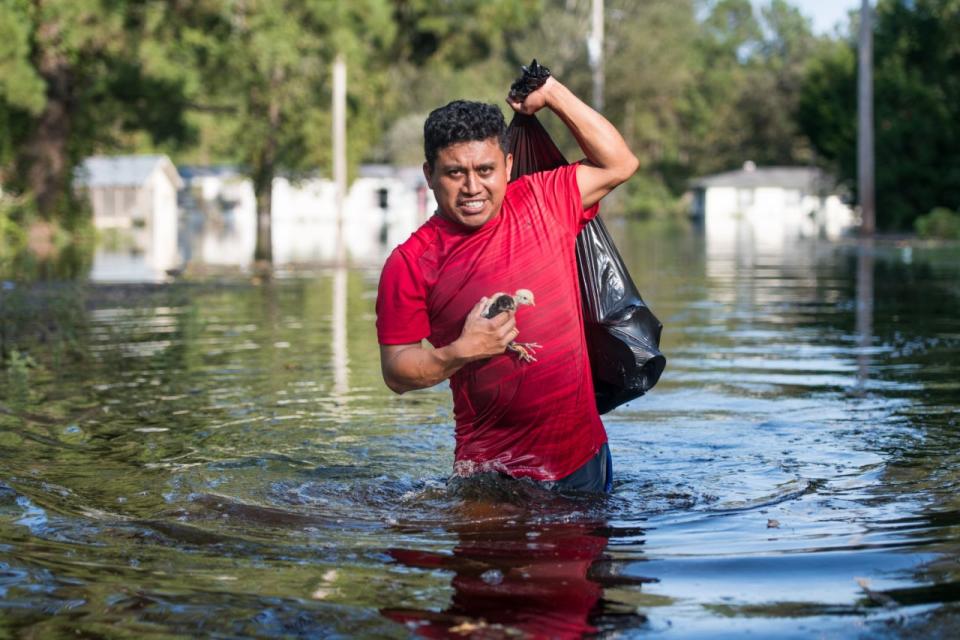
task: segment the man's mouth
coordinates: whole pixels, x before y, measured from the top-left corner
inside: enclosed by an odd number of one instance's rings
[[[484,208],[485,200],[480,199],[478,200],[464,200],[459,202],[458,205],[461,209],[468,213],[473,212],[479,212]]]

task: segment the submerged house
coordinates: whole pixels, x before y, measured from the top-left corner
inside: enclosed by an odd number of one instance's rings
[[[159,281],[188,263],[246,268],[252,263],[256,238],[256,203],[251,179],[239,168],[226,166],[175,167],[166,155],[89,157],[77,171],[74,185],[88,197],[93,209],[93,221],[101,236],[94,259],[92,279],[100,281]],[[436,205],[419,168],[396,168],[379,165],[363,165],[345,197],[341,237],[353,262],[380,265],[390,249],[410,235]],[[337,194],[335,182],[317,176],[294,180],[280,176],[273,181],[272,210],[273,257],[276,264],[317,264],[332,261],[337,254]]]
[[[358,216],[353,222],[354,236],[364,239],[365,245],[361,254],[373,259],[379,264],[393,248],[408,238],[410,234],[426,220],[436,207],[434,196],[428,187],[421,167],[397,167],[375,164],[360,165],[358,176],[350,188],[346,205],[346,212],[368,212],[362,217]]]
[[[708,242],[722,243],[747,236],[762,246],[776,247],[800,238],[817,238],[836,239],[852,230],[856,224],[855,212],[841,199],[834,180],[820,169],[813,167],[758,167],[748,161],[742,169],[703,177],[693,181],[693,216],[702,220]]]
[[[184,185],[173,163],[166,155],[143,155],[139,156],[95,156],[86,159],[78,170],[75,181],[76,186],[86,193],[92,206],[94,226],[105,235],[95,262],[95,268],[106,272],[92,275],[96,279],[162,279],[166,271],[179,266],[177,192]]]
[[[179,167],[180,175],[185,185],[179,194],[181,217],[180,247],[186,261],[210,265],[247,265],[252,261],[256,239],[256,205],[252,181],[234,166],[211,166]]]
[[[420,185],[403,170],[381,165],[360,165],[358,176],[348,188],[343,205],[342,236],[346,251],[354,262],[380,264],[388,251],[412,233],[424,215],[420,208],[429,205],[423,202]],[[278,176],[273,182],[273,254],[277,264],[307,264],[331,261],[336,255],[337,221],[337,186],[332,180],[318,177],[297,181]],[[420,170],[419,179],[425,190],[425,181]]]
[[[179,197],[183,218],[181,245],[188,260],[211,265],[247,266],[252,262],[256,233],[256,204],[251,180],[233,167],[183,167],[180,174],[186,184]],[[378,165],[363,165],[346,195],[342,231],[346,250],[355,262],[380,264],[388,251],[408,236],[432,209],[433,202],[420,169],[400,169]],[[336,184],[327,178],[312,177],[294,181],[284,177],[276,177],[273,182],[271,223],[274,261],[278,264],[309,264],[329,262],[336,256]]]

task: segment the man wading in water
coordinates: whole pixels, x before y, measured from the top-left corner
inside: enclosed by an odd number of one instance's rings
[[[431,112],[425,124],[425,176],[438,202],[438,211],[390,255],[382,271],[377,300],[377,328],[385,384],[398,393],[429,387],[449,378],[453,394],[456,425],[455,474],[462,477],[489,471],[537,481],[552,489],[603,492],[612,488],[612,469],[606,434],[596,408],[584,333],[575,252],[575,237],[584,224],[597,214],[599,201],[636,171],[638,162],[615,127],[552,77],[520,102],[507,97],[513,110],[530,115],[547,106],[570,128],[586,158],[578,163],[522,177],[507,185],[513,157],[506,153],[506,124],[497,106],[458,100]],[[425,338],[436,348],[424,348],[420,341]]]

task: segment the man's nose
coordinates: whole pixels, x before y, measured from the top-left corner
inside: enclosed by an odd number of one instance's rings
[[[476,174],[471,171],[466,173],[464,181],[462,184],[462,191],[466,193],[475,193],[477,189],[478,185],[478,180]]]

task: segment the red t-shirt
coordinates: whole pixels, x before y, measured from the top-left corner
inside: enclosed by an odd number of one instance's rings
[[[390,255],[381,274],[377,302],[377,325],[379,342],[386,345],[415,343],[426,337],[434,347],[443,347],[459,338],[467,314],[481,298],[500,291],[512,294],[522,288],[533,292],[536,306],[522,306],[517,313],[518,341],[539,343],[535,362],[522,362],[513,351],[466,365],[450,378],[456,424],[455,472],[462,475],[491,470],[539,480],[557,480],[573,472],[589,460],[607,439],[596,408],[584,332],[575,251],[575,238],[582,226],[598,212],[596,206],[584,212],[574,164],[551,171],[523,176],[508,185],[500,214],[476,230],[470,230],[436,213]]]

